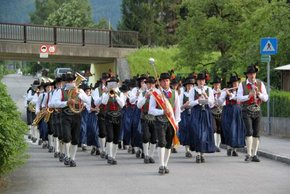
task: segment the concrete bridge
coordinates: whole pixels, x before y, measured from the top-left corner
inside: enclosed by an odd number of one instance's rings
[[[0,60],[11,60],[34,61],[58,63],[66,63],[91,64],[91,72],[95,74],[95,76],[91,81],[93,82],[98,79],[101,73],[108,70],[110,68],[124,79],[128,77],[129,68],[125,59],[128,54],[135,51],[138,47],[138,32],[128,31],[121,31],[103,30],[79,28],[46,26],[19,24],[0,23]],[[47,45],[47,54],[41,54],[43,58],[40,57],[41,49],[41,45]],[[55,48],[55,52],[49,52],[48,49],[50,46]]]

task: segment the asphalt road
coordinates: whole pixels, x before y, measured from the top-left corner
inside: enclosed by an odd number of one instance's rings
[[[114,166],[107,165],[106,161],[96,156],[91,156],[89,152],[78,151],[76,159],[77,164],[77,168],[66,167],[55,159],[47,150],[35,145],[28,141],[29,147],[28,153],[30,157],[25,165],[15,171],[8,179],[9,186],[4,191],[0,191],[0,193],[15,194],[36,194],[40,193],[45,194],[62,193],[60,194],[101,193],[132,193],[136,194],[147,193],[211,193],[237,193],[245,194],[249,193],[262,194],[290,194],[290,167],[289,165],[263,158],[260,163],[244,163],[244,153],[237,157],[227,157],[224,150],[220,153],[210,154],[206,155],[206,163],[202,164],[196,164],[194,159],[188,159],[184,157],[184,148],[180,147],[177,154],[172,154],[169,163],[170,174],[163,176],[157,175],[158,163],[145,165],[141,159],[137,159],[134,155],[129,154],[124,150],[120,150],[117,155],[118,165]],[[20,107],[23,107],[23,95],[33,80],[30,78],[10,75],[4,78],[3,82],[7,84],[10,94]],[[157,152],[154,159],[158,161]]]

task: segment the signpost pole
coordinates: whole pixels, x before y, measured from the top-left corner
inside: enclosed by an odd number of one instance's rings
[[[267,63],[267,90],[269,98],[267,102],[267,111],[268,127],[268,135],[272,135],[271,130],[271,124],[270,109],[270,67],[271,55],[269,55],[269,59]]]

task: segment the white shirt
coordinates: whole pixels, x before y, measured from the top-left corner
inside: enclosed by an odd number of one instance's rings
[[[218,105],[223,106],[224,106],[226,102],[227,92],[223,90],[221,93],[221,94],[218,100]],[[229,100],[237,100],[237,91],[233,91],[231,96],[229,96]]]
[[[125,104],[126,98],[126,97],[121,91],[120,96],[116,95],[116,100],[120,107],[123,108]],[[102,98],[102,104],[106,105],[108,102],[109,98],[109,94],[107,93],[103,93]],[[120,92],[118,88],[114,90],[116,91],[114,92]]]
[[[198,105],[199,103],[198,104],[198,99],[195,100],[195,94],[196,92],[194,91],[197,91],[197,93],[203,93],[207,91],[208,88],[208,104],[211,109],[214,105],[214,98],[213,91],[210,87],[206,86],[203,87],[203,91],[201,91],[201,88],[196,87],[198,86],[194,86],[192,90],[190,92],[189,96],[190,106],[193,106],[191,107]]]
[[[241,102],[244,102],[250,100],[249,95],[243,95],[244,91],[243,92],[243,87],[242,83],[244,82],[241,82],[238,87],[237,96],[237,100]],[[264,84],[261,80],[261,94],[257,97],[264,102],[266,102],[268,99],[269,98]],[[250,83],[251,84],[248,80],[247,78],[246,83],[246,85]],[[254,82],[257,83],[257,81]]]
[[[37,115],[40,111],[42,107],[42,104],[45,94],[43,91],[42,93],[40,93],[38,97],[34,99],[36,100],[35,112]]]
[[[157,106],[155,99],[153,95],[151,95],[150,98],[149,105],[149,109],[148,114],[150,114],[156,116],[164,115],[164,110],[156,108],[156,104]],[[175,89],[175,94],[174,111],[174,116],[176,124],[181,121],[180,116],[180,111],[181,113],[180,107],[180,103],[178,95],[178,93]],[[162,94],[161,93],[160,89],[156,89],[157,93],[160,94]],[[170,88],[166,91],[171,92],[172,92]],[[162,91],[163,93],[163,90]]]
[[[94,100],[94,104],[97,106],[101,104],[102,98],[102,94],[100,97],[99,90],[97,87],[95,90],[93,90],[91,95]]]
[[[58,90],[54,92],[53,99],[53,104],[54,108],[62,108],[67,107],[67,101],[62,101],[62,91],[63,90],[59,89]],[[79,89],[79,91],[78,98],[83,102],[86,104],[90,103],[89,102],[89,99],[85,92],[81,89]]]
[[[137,104],[137,101],[139,96],[138,97],[137,94],[139,90],[139,95],[143,92],[144,90],[137,88],[139,87],[134,87],[129,93],[129,102],[132,104]]]

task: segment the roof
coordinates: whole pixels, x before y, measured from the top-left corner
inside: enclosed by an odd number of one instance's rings
[[[275,68],[275,70],[290,70],[290,64],[286,65]]]

